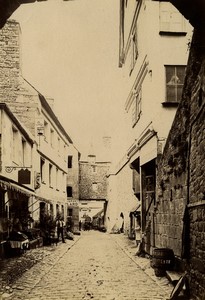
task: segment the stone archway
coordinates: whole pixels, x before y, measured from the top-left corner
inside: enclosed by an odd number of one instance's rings
[[[8,18],[13,14],[15,10],[19,8],[20,5],[25,4],[33,3],[37,1],[37,2],[48,1],[46,0],[0,0],[0,28],[2,28],[5,24]]]
[[[205,4],[204,0],[162,0],[164,1],[171,2],[182,14],[187,19],[188,19],[193,27],[198,27],[203,28],[205,24]],[[2,28],[6,22],[7,20],[19,6],[23,4],[27,4],[36,2],[49,1],[47,0],[0,0],[0,28]],[[68,0],[61,0],[64,1],[70,1]],[[159,0],[152,0],[155,1],[161,1]]]

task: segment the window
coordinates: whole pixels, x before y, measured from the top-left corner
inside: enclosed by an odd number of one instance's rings
[[[50,139],[51,147],[54,147],[54,130],[52,129],[50,129]]]
[[[52,172],[53,170],[52,169],[53,167],[50,163],[49,166],[49,187],[53,187],[53,180],[52,176],[53,176]]]
[[[12,144],[12,158],[14,162],[17,162],[18,154],[18,133],[17,129],[13,127],[12,130],[13,137]]]
[[[98,187],[98,184],[97,183],[93,183],[92,186],[93,191],[97,191]]]
[[[68,156],[68,168],[72,168],[72,156]]]
[[[23,138],[22,141],[22,166],[26,166],[26,142]]]
[[[132,126],[134,127],[135,125],[138,121],[140,117],[141,111],[141,89],[138,93],[134,93],[133,96],[134,96],[132,106]]]
[[[56,190],[59,190],[59,170],[60,169],[56,168]]]
[[[66,177],[64,172],[62,172],[62,176],[60,177],[62,177],[61,188],[63,192],[64,193],[65,193],[66,187],[66,183],[65,179]]]
[[[95,173],[96,173],[96,167],[97,166],[93,165],[90,167],[92,168],[92,172]]]
[[[44,123],[44,136],[46,141],[48,141],[49,133],[48,124],[45,120]]]
[[[40,161],[40,166],[41,178],[41,182],[44,183],[45,183],[45,160],[41,158]]]
[[[57,144],[58,150],[57,148],[58,152],[59,153],[60,153],[61,147],[61,142],[59,137],[57,138],[57,142],[58,146]]]
[[[64,144],[63,149],[63,153],[64,159],[66,162],[66,145]]]
[[[67,197],[72,197],[72,187],[71,186],[67,186]]]
[[[160,16],[159,14],[160,22],[160,33],[172,32],[173,33],[186,33],[185,30],[185,19],[179,12],[171,3],[165,2],[160,2]]]
[[[135,29],[132,35],[130,43],[130,51],[129,49],[130,53],[130,73],[131,75],[133,68],[134,70],[135,63],[138,57],[138,48],[137,31],[137,25],[135,25]]]
[[[186,66],[165,66],[166,74],[166,102],[172,102],[178,103],[181,99],[183,86],[185,75]]]

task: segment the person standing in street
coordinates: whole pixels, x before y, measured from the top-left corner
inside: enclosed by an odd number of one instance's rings
[[[62,242],[65,243],[64,234],[64,228],[65,224],[63,218],[59,218],[56,223],[57,228],[57,232],[58,242],[61,235]]]
[[[135,237],[136,245],[138,246],[140,244],[141,240],[141,231],[140,220],[140,216],[138,215],[136,216],[135,225]]]

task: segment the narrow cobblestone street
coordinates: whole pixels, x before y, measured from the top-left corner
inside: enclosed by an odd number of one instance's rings
[[[58,299],[65,300],[83,299],[86,300],[90,299],[103,300],[164,300],[170,297],[171,286],[165,281],[153,278],[143,270],[143,265],[147,264],[144,260],[133,255],[135,249],[128,244],[128,239],[121,235],[113,235],[97,232],[99,231],[82,232],[81,236],[76,238],[75,243],[68,241],[64,244],[60,243],[55,249],[52,254],[46,257],[27,271],[17,280],[12,284],[13,292],[8,299],[16,299],[45,300],[49,299],[54,300]]]

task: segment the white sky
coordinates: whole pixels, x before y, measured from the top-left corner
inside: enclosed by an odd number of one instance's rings
[[[122,97],[120,80],[122,70],[118,68],[119,38],[119,0],[77,0],[73,1],[53,0],[38,2],[23,5],[10,17],[20,22],[22,34],[22,56],[23,76],[37,89],[44,95],[54,98],[55,102],[54,111],[82,154],[89,149],[91,141],[94,146],[103,135],[112,135],[113,141],[120,132],[120,126],[123,116],[123,107],[124,101]]]

